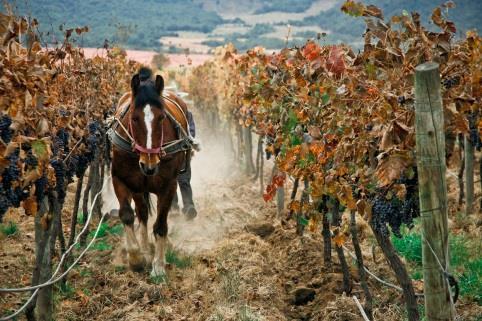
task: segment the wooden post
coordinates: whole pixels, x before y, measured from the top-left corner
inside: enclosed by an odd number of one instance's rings
[[[430,62],[416,66],[415,83],[415,99],[416,115],[415,119],[416,133],[416,145],[419,187],[420,211],[423,225],[422,236],[423,244],[422,248],[424,279],[425,309],[427,321],[454,320],[454,312],[451,301],[449,285],[442,268],[447,272],[449,268],[448,246],[447,189],[445,177],[446,172],[444,127],[442,99],[440,92],[440,77],[438,64]]]
[[[465,191],[466,199],[465,214],[469,215],[473,213],[474,196],[474,147],[470,139],[467,135],[464,135],[464,146],[465,174]]]

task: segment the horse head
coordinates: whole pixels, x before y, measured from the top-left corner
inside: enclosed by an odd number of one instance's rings
[[[141,68],[138,74],[134,75],[131,80],[132,99],[129,117],[129,130],[133,139],[133,148],[139,155],[139,166],[142,173],[147,176],[151,176],[158,173],[164,137],[163,126],[163,120],[166,116],[162,96],[162,91],[164,87],[164,81],[161,75],[157,75],[153,81],[151,69],[145,68]]]

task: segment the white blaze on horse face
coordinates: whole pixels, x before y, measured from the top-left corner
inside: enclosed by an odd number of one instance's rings
[[[154,114],[150,105],[148,104],[143,108],[144,114],[144,118],[145,124],[147,131],[147,135],[146,148],[151,150],[152,146],[152,123],[154,119]]]

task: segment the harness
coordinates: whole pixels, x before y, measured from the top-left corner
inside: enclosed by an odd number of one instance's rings
[[[122,121],[130,107],[128,107],[121,111],[119,117],[114,116],[108,127],[107,134],[112,144],[114,145],[123,151],[133,155],[140,153],[153,154],[159,154],[160,158],[180,152],[185,152],[191,150],[193,145],[193,140],[189,134],[189,125],[188,120],[181,106],[173,99],[164,94],[163,93],[163,98],[174,104],[181,112],[186,121],[188,129],[187,132],[175,117],[165,108],[166,115],[173,125],[178,139],[165,143],[164,142],[164,132],[162,129],[161,140],[161,146],[157,148],[153,148],[149,149],[138,144],[132,136],[132,126],[131,121],[129,121],[129,130],[122,124]],[[117,131],[118,127],[120,127],[128,137],[128,139],[121,136]]]

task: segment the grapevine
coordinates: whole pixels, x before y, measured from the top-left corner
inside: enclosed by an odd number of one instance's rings
[[[413,77],[415,65],[432,60],[439,62],[442,76],[442,93],[446,110],[446,133],[452,135],[469,134],[475,145],[480,144],[480,127],[479,114],[481,99],[479,78],[481,54],[480,37],[474,32],[468,32],[464,40],[455,41],[455,25],[443,17],[440,8],[433,9],[432,22],[440,28],[439,32],[429,31],[421,26],[419,14],[396,16],[385,22],[381,10],[375,7],[347,1],[341,9],[350,15],[366,17],[367,31],[364,36],[364,50],[357,54],[348,46],[326,46],[310,40],[301,48],[285,48],[280,53],[268,54],[261,48],[254,48],[240,55],[232,45],[217,48],[215,59],[195,68],[185,76],[189,81],[187,90],[192,92],[195,105],[208,109],[214,109],[224,121],[252,128],[254,132],[265,137],[267,158],[274,154],[279,170],[290,176],[309,180],[311,196],[315,201],[325,195],[337,199],[345,207],[355,210],[357,200],[373,204],[373,226],[386,234],[388,225],[397,236],[401,223],[411,226],[413,218],[419,215],[415,155]],[[265,199],[270,200],[274,191],[273,183],[266,188]],[[369,155],[373,158],[371,167]],[[411,171],[412,177],[405,177]]]

